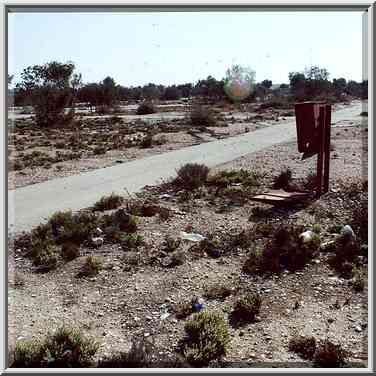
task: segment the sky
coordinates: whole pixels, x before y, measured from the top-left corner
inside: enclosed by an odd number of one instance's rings
[[[195,82],[210,75],[221,80],[231,65],[238,64],[252,68],[256,73],[256,82],[269,79],[276,83],[288,83],[288,74],[292,71],[301,71],[310,66],[317,65],[330,71],[330,79],[342,77],[362,81],[362,12],[239,12],[91,13],[9,13],[8,30],[8,59],[9,73],[15,75],[14,84],[20,79],[20,74],[27,66],[44,64],[50,61],[74,61],[77,72],[82,73],[83,82],[99,82],[107,76],[113,77],[116,83],[126,86],[136,86],[150,83],[168,85]]]

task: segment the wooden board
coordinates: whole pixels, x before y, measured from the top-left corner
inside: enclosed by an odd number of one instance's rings
[[[251,200],[263,202],[273,204],[279,204],[286,203],[303,200],[309,197],[311,193],[309,192],[288,192],[281,190],[271,190],[271,191],[251,197]]]

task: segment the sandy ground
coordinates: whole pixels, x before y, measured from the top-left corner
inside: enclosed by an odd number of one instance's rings
[[[327,254],[322,252],[300,272],[292,273],[287,272],[267,278],[244,274],[241,269],[249,250],[234,249],[233,253],[214,259],[204,255],[196,256],[188,242],[181,246],[188,260],[182,265],[170,268],[148,262],[152,256],[159,253],[166,235],[176,237],[189,226],[196,232],[207,236],[213,233],[236,233],[255,224],[249,219],[252,208],[260,205],[251,201],[238,205],[212,200],[206,196],[185,202],[173,195],[159,198],[163,190],[149,188],[143,195],[158,198],[161,205],[174,209],[174,215],[164,223],[157,217],[140,217],[140,232],[147,243],[138,250],[141,262],[131,267],[124,258],[128,254],[116,246],[105,245],[98,249],[81,249],[81,257],[61,265],[55,270],[45,274],[37,274],[30,263],[11,247],[9,261],[9,297],[8,301],[9,341],[10,346],[18,339],[41,335],[62,323],[73,323],[102,342],[98,358],[115,351],[129,349],[132,338],[143,336],[153,339],[161,358],[173,352],[177,342],[183,337],[185,319],[179,321],[174,314],[174,304],[188,301],[194,296],[203,296],[205,286],[221,283],[231,287],[238,287],[237,293],[228,297],[224,301],[205,299],[206,309],[215,309],[227,316],[235,300],[246,291],[259,291],[263,300],[259,321],[240,327],[231,327],[231,346],[223,362],[230,367],[245,361],[248,367],[261,366],[293,367],[297,365],[308,367],[312,365],[288,351],[288,342],[294,334],[314,335],[319,341],[328,338],[352,353],[349,359],[357,367],[367,365],[368,352],[367,287],[361,293],[355,292],[348,281],[339,277],[327,264]],[[342,127],[334,132],[332,139],[330,192],[308,208],[274,212],[275,220],[284,223],[288,220],[308,226],[318,222],[322,227],[322,240],[330,239],[329,227],[348,218],[349,203],[340,194],[340,183],[365,178],[362,169],[368,157],[364,147],[367,134],[359,125],[351,128]],[[315,157],[301,162],[295,142],[274,146],[218,167],[217,169],[245,168],[264,173],[261,189],[267,189],[273,177],[288,165],[296,178],[304,178],[315,165]],[[79,279],[75,277],[87,253],[103,256],[105,269],[93,278]],[[13,287],[13,276],[16,271],[23,274],[24,287]],[[163,320],[160,315],[166,308],[171,315]],[[367,265],[361,270],[367,276]],[[294,310],[296,301],[300,306]],[[320,207],[322,212],[314,211]]]

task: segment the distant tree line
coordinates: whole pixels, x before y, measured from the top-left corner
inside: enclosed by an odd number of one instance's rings
[[[12,90],[8,89],[9,95],[13,97],[14,106],[22,106],[29,105],[33,106],[37,123],[42,126],[68,121],[74,112],[66,113],[65,109],[74,107],[77,102],[86,103],[95,111],[105,113],[110,111],[121,101],[135,102],[161,100],[178,100],[182,98],[200,97],[211,101],[224,100],[229,100],[224,92],[225,79],[218,80],[211,76],[193,83],[167,86],[150,83],[144,86],[128,87],[117,84],[112,77],[107,77],[97,83],[82,83],[81,75],[74,72],[75,66],[72,62],[60,63],[55,61],[42,65],[29,66],[21,73],[21,80]],[[273,88],[273,82],[267,79],[255,84],[251,94],[243,101],[250,102],[257,100],[266,101],[275,98],[283,98],[288,101],[295,101],[321,99],[341,100],[347,96],[359,98],[367,98],[368,81],[358,83],[352,80],[347,81],[343,78],[329,80],[329,72],[324,68],[313,66],[301,72],[289,72],[289,84],[283,84]],[[8,76],[8,85],[12,83],[13,76]]]

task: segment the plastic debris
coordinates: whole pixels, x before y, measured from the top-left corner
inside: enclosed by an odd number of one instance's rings
[[[205,308],[205,304],[203,299],[201,298],[196,298],[192,300],[192,306],[196,312],[199,312]]]
[[[181,231],[180,235],[181,239],[190,241],[194,242],[198,242],[202,241],[206,239],[207,238],[200,234],[191,233],[187,233],[183,231]]]
[[[346,225],[342,228],[341,233],[341,234],[350,238],[355,239],[356,237],[356,236],[353,230],[350,225]]]
[[[314,235],[315,235],[313,231],[309,230],[307,231],[306,231],[300,234],[300,238],[302,238],[303,242],[304,243],[308,243],[312,240]]]
[[[104,239],[100,237],[96,237],[91,239],[92,244],[96,247],[99,247],[103,245],[104,241]]]

